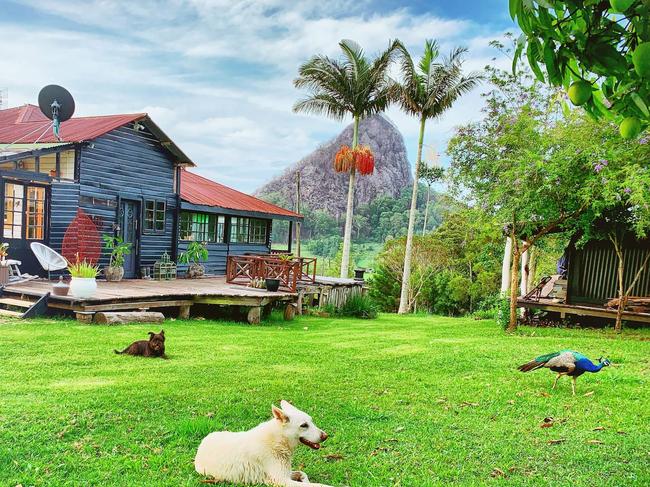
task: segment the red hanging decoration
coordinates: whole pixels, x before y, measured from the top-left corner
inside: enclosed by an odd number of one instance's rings
[[[354,152],[349,146],[345,145],[340,148],[340,149],[335,156],[334,163],[334,168],[336,172],[349,172],[354,164]]]
[[[357,171],[362,175],[369,175],[373,174],[375,166],[375,159],[373,154],[369,146],[358,146],[355,150],[355,163]]]
[[[64,235],[62,247],[62,255],[71,263],[87,261],[85,262],[95,265],[99,259],[101,254],[101,244],[100,235],[96,225],[90,217],[82,210],[79,208],[77,214],[68,227]]]

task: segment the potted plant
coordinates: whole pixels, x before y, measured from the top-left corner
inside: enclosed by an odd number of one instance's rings
[[[109,265],[104,268],[104,274],[107,281],[117,282],[121,281],[124,275],[124,267],[123,269],[125,255],[129,255],[131,251],[131,244],[123,241],[122,237],[105,234],[103,238],[106,250],[110,251]]]
[[[280,284],[280,279],[276,278],[266,278],[265,281],[265,286],[267,290],[268,291],[273,292],[277,292],[279,288]]]
[[[208,257],[208,250],[204,244],[193,240],[188,246],[186,251],[181,253],[178,259],[180,263],[189,264],[189,268],[187,274],[188,278],[195,278],[203,276],[205,273],[205,269],[201,262],[202,261],[207,261]]]
[[[77,257],[74,263],[68,261],[68,270],[72,277],[70,284],[70,294],[75,297],[82,298],[89,298],[93,296],[97,288],[96,278],[99,272],[99,268],[85,260],[80,261],[77,253]]]
[[[9,244],[5,242],[0,244],[0,285],[8,284],[9,280],[9,267],[8,263],[6,259],[8,252]]]

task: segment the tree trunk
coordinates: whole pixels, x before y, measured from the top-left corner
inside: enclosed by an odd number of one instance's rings
[[[509,323],[507,331],[511,332],[517,330],[517,300],[519,288],[519,269],[521,253],[519,245],[513,237],[513,247],[514,247],[512,259],[511,272],[510,295],[510,306]]]
[[[506,296],[510,286],[511,276],[512,245],[512,240],[510,237],[506,237],[506,241],[504,251],[504,255],[502,263],[502,274],[501,287],[500,291],[502,296]]]
[[[624,280],[624,255],[617,235],[610,235],[610,239],[614,246],[615,251],[617,255],[618,261],[617,271],[618,291],[619,302],[617,310],[615,325],[615,333],[621,333],[622,329],[622,317],[625,307],[627,299],[625,299]]]
[[[406,244],[400,300],[398,314],[404,314],[409,312],[409,305],[408,300],[411,270],[412,251],[414,227],[417,203],[418,183],[418,178],[421,161],[424,133],[426,120],[423,116],[420,122],[420,129],[414,179],[412,193]]]
[[[529,291],[535,287],[536,283],[536,271],[538,256],[537,246],[531,246],[528,251],[529,253],[529,264],[528,283],[527,287]]]
[[[424,220],[422,233],[423,237],[426,233],[427,224],[429,208],[430,200],[430,192],[431,186],[429,183],[427,186],[427,198],[425,207]]]
[[[356,171],[354,165],[350,172],[347,205],[342,254],[340,278],[349,278],[349,270],[353,213],[354,199],[354,194]],[[355,116],[354,121],[354,125],[352,147],[354,150],[358,144],[359,116]]]

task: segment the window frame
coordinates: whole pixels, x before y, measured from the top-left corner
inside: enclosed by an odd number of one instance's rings
[[[4,179],[0,179],[2,199],[1,203],[3,216],[2,231],[2,238],[10,240],[41,241],[39,242],[48,241],[49,237],[49,199],[50,195],[48,186],[14,180]],[[7,214],[7,198],[14,201],[18,200],[22,201],[20,212],[20,225],[11,223],[12,233],[12,237],[5,237],[5,217]],[[9,184],[22,187],[22,197],[7,196],[6,189]],[[37,198],[31,199],[29,197],[30,189],[36,190],[38,193],[42,193],[42,199]],[[31,226],[29,216],[36,218],[40,217],[40,224]],[[41,234],[39,238],[33,236],[29,236],[30,230],[40,230]],[[35,204],[34,208],[38,208],[38,203],[41,203],[40,211],[29,211],[31,201]],[[8,211],[13,214],[18,213],[15,208]],[[15,229],[19,227],[19,235],[15,237]]]
[[[167,202],[165,199],[157,198],[143,198],[142,213],[142,233],[150,235],[157,234],[165,234],[166,228]],[[148,228],[148,218],[147,216],[148,212],[153,212],[151,220],[152,227]],[[151,210],[147,207],[149,203],[153,203],[153,207]],[[158,207],[159,203],[163,205],[161,211]],[[162,228],[158,229],[158,223],[162,223]],[[159,218],[161,212],[162,216],[162,219]]]
[[[234,244],[264,245],[268,246],[268,240],[269,236],[267,220],[251,217],[230,216],[229,235],[229,243]],[[253,230],[256,226],[257,228],[263,230],[263,238],[257,238],[253,241]],[[243,239],[239,240],[241,236]]]
[[[182,210],[179,215],[179,240],[187,242],[196,241],[214,244],[221,244],[226,243],[225,238],[226,216],[220,214]],[[204,219],[203,222],[198,220]],[[209,238],[212,234],[213,238]]]

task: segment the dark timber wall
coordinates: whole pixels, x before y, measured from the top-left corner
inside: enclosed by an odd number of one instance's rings
[[[571,250],[570,255],[568,279],[569,290],[568,299],[570,303],[595,303],[602,304],[609,299],[618,296],[617,270],[618,260],[612,243],[604,240],[588,242],[583,248]],[[645,257],[650,251],[650,240],[629,240],[624,243],[625,279],[625,287],[629,286]],[[650,296],[650,273],[647,269],[637,282],[632,292],[633,296]]]
[[[132,124],[128,124],[94,140],[80,150],[79,178],[81,208],[97,222],[102,234],[113,232],[117,217],[119,199],[129,199],[138,201],[142,210],[145,199],[166,200],[166,221],[164,234],[141,234],[140,245],[139,265],[152,266],[164,252],[172,253],[174,214],[176,206],[176,197],[174,191],[174,166],[172,156],[147,129],[135,131]],[[98,204],[92,201],[108,200],[113,201],[113,205]],[[101,264],[106,264],[107,257],[103,254]]]
[[[237,244],[215,243],[208,243],[207,247],[209,254],[208,262],[202,262],[206,269],[206,273],[217,275],[226,275],[226,263],[228,255],[263,254],[270,254],[270,249],[267,245],[251,244]],[[179,241],[179,253],[185,251],[190,242],[186,241]],[[187,265],[178,265],[179,273],[181,276],[187,269]]]

